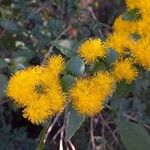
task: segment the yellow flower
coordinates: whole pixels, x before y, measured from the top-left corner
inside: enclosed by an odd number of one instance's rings
[[[141,7],[140,6],[140,0],[126,0],[127,7],[130,9],[133,9]]]
[[[127,7],[130,9],[139,9],[143,12],[145,12],[149,13],[150,3],[147,3],[147,0],[126,0]]]
[[[13,99],[19,105],[25,108],[24,112],[24,116],[28,117],[31,122],[35,123],[39,123],[43,122],[48,118],[55,114],[63,111],[65,103],[65,95],[63,94],[59,79],[59,75],[63,67],[63,63],[62,66],[56,61],[54,61],[54,57],[56,60],[56,56],[55,55],[52,59],[54,63],[54,65],[58,65],[56,67],[52,66],[52,61],[51,63],[49,59],[49,66],[45,66],[43,67],[39,66],[35,67],[30,67],[24,70],[17,72],[10,80],[8,84],[7,91],[7,95]],[[56,69],[58,71],[55,71],[55,67]],[[41,111],[41,116],[40,114]],[[43,118],[42,116],[43,113]]]
[[[131,34],[136,33],[140,32],[139,31],[139,22],[137,21],[126,21],[122,19],[122,16],[118,17],[115,21],[114,26],[113,24],[114,33],[109,35],[105,44],[105,47],[110,48],[112,48],[117,52],[122,55],[124,53],[126,53],[126,49],[129,48],[132,41],[131,38]]]
[[[64,70],[65,66],[64,60],[61,55],[53,55],[55,56],[51,56],[47,61],[46,67],[53,72],[50,73],[55,75],[56,76],[57,76]]]
[[[94,83],[96,89],[96,85],[98,85],[97,90],[98,94],[100,90],[101,91],[100,93],[102,98],[103,95],[103,100],[104,100],[109,96],[111,96],[113,92],[115,87],[115,83],[114,78],[109,74],[111,73],[105,72],[101,72],[97,73],[92,79],[93,84]]]
[[[97,58],[101,58],[105,57],[106,53],[106,51],[102,42],[99,38],[95,38],[93,39],[91,38],[87,40],[82,44],[81,45],[79,48],[79,53],[81,57],[85,59],[86,63],[91,63],[97,60]]]
[[[144,38],[143,38],[140,40],[136,42],[135,42],[131,45],[132,53],[135,58],[135,59],[139,64],[145,68],[145,69],[150,70],[150,35],[148,38],[148,36]]]
[[[35,102],[31,102],[30,105],[26,106],[24,110],[23,109],[23,114],[24,118],[26,118],[32,122],[32,123],[37,124],[45,122],[45,121],[58,113],[60,113],[64,110],[64,106],[65,98],[63,94],[58,92],[57,89],[52,89],[46,94],[41,96],[43,97]]]
[[[13,75],[9,81],[7,88],[7,95],[15,100],[19,105],[24,106],[28,104],[30,104],[30,102],[34,100],[35,102],[40,96],[40,92],[39,94],[36,90],[36,86],[40,85],[41,83],[40,77],[41,77],[43,73],[42,73],[44,69],[41,67],[30,67],[26,69],[18,72],[14,75]]]
[[[123,54],[128,46],[129,46],[130,40],[129,36],[127,36],[129,35],[123,32],[115,32],[111,35],[109,35],[105,44],[106,47],[108,48],[112,48],[117,52],[120,54]]]
[[[72,99],[72,103],[76,110],[81,114],[89,116],[93,116],[100,112],[104,107],[104,103],[108,96],[109,96],[112,94],[114,87],[114,81],[112,77],[106,72],[101,72],[99,73],[93,77],[88,79],[81,79],[77,80],[75,84],[70,93]]]
[[[128,59],[124,59],[126,60],[117,61],[115,62],[113,70],[113,73],[112,73],[114,77],[116,80],[117,81],[125,80],[127,83],[130,83],[137,77],[138,73],[137,69],[133,66],[133,63]]]
[[[46,99],[41,100],[43,101],[38,102],[38,99],[36,103],[32,103],[27,107],[23,110],[23,117],[28,119],[30,121],[35,124],[38,124],[46,121],[50,117],[54,115],[52,111],[51,112],[50,101]]]
[[[149,23],[150,25],[149,15],[146,14],[146,16],[145,14],[141,20],[140,19],[138,23],[139,25],[139,34],[143,37],[147,36],[150,32],[150,30]]]
[[[141,15],[140,20],[137,21],[138,28],[138,32],[136,33],[140,33],[142,36],[146,36],[146,34],[148,34],[150,30],[149,26],[150,20],[149,22],[150,10],[149,12],[150,8],[150,3],[147,3],[147,0],[126,0],[127,5],[129,9],[138,9],[140,14]],[[130,28],[133,28],[137,25],[134,25]]]
[[[138,21],[131,21],[123,20],[121,15],[120,17],[119,15],[118,19],[117,17],[114,23],[113,28],[116,32],[120,32],[125,33],[128,35],[132,33],[138,33]]]

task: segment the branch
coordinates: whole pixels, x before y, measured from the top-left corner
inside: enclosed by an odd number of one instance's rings
[[[45,136],[43,143],[45,144],[48,137],[48,136],[56,123],[58,120],[60,116],[60,114],[56,116],[54,120],[49,127]]]
[[[95,142],[94,139],[94,135],[93,131],[94,133],[93,121],[93,117],[91,117],[90,126],[90,133],[91,139],[92,149],[95,150],[96,148]]]
[[[45,64],[47,59],[50,55],[54,46],[54,44],[52,44],[52,45],[47,53],[45,54],[44,59],[42,64],[44,65]],[[55,40],[56,43],[61,37],[63,35],[69,30],[71,26],[68,26]]]

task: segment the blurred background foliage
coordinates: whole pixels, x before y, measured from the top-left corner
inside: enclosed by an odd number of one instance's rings
[[[40,141],[45,132],[42,125],[38,126],[32,124],[22,117],[21,110],[16,107],[5,95],[5,90],[9,77],[15,72],[28,66],[41,64],[45,54],[52,48],[54,49],[50,53],[60,53],[65,56],[69,60],[67,64],[67,75],[61,79],[64,91],[68,91],[74,80],[74,76],[83,74],[85,70],[95,72],[99,70],[103,70],[105,67],[103,63],[99,62],[92,68],[84,68],[84,63],[76,54],[76,50],[80,42],[89,37],[99,37],[105,41],[107,34],[112,32],[112,26],[114,21],[117,16],[125,11],[125,2],[122,0],[0,0],[0,150],[33,150],[37,149],[57,150],[58,146],[59,136],[55,137],[56,134],[60,127],[62,120],[55,127],[49,136],[45,148]],[[148,150],[150,146],[150,135],[149,137],[150,126],[150,72],[143,71],[138,79],[131,85],[123,83],[118,84],[116,92],[112,98],[108,101],[107,106],[101,115],[94,118],[94,142],[95,140],[97,150],[136,150]],[[68,140],[72,137],[72,142],[77,150],[91,150],[90,133],[90,120],[78,115],[71,109],[71,114],[69,120],[68,129],[66,132]],[[110,50],[109,56],[105,63],[109,64],[117,58],[116,54]],[[130,18],[135,17],[130,13],[126,13],[126,18]],[[72,147],[66,141],[66,147]]]

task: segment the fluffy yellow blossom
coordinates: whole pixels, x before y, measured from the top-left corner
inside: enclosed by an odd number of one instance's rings
[[[37,102],[32,102],[26,107],[25,108],[23,111],[23,116],[32,122],[32,123],[37,124],[44,122],[51,117],[57,114],[57,113],[61,113],[64,109],[64,104],[65,100],[63,95],[61,94],[63,93],[57,93],[59,92],[55,91],[57,89],[54,89],[50,91],[47,95],[43,95],[43,98],[39,100],[35,101]],[[51,91],[51,95],[50,93]]]
[[[118,17],[115,21],[115,22],[113,26],[114,31],[113,34],[109,35],[105,44],[106,47],[112,48],[117,52],[120,54],[126,53],[125,52],[128,47],[129,48],[132,41],[131,38],[131,34],[136,33],[140,32],[139,31],[139,25],[138,21],[126,21],[122,19],[122,16]]]
[[[128,59],[124,59],[126,60],[117,61],[115,62],[113,70],[113,73],[112,73],[114,77],[116,80],[117,81],[125,80],[127,83],[130,83],[137,77],[138,73],[137,69],[133,66],[133,63]]]
[[[150,3],[149,4],[147,0],[126,0],[127,7],[130,9],[140,9],[141,11],[147,13],[145,12],[149,13]]]
[[[150,36],[148,37],[147,35],[147,37],[142,39],[137,42],[134,42],[131,46],[132,51],[133,55],[138,63],[145,68],[145,69],[150,70]]]
[[[146,37],[150,32],[150,26],[149,28],[150,20],[148,19],[149,17],[146,13],[146,16],[145,14],[141,20],[140,19],[138,23],[139,25],[139,30],[138,28],[139,32],[138,30],[139,34],[143,37]]]
[[[72,99],[72,103],[76,110],[81,114],[89,116],[93,116],[100,112],[103,108],[104,103],[107,97],[111,95],[113,91],[114,87],[114,81],[112,77],[106,72],[101,72],[91,78],[85,79],[81,79],[77,80],[76,84],[75,84],[70,93]]]
[[[115,87],[115,83],[114,78],[109,74],[111,73],[105,72],[100,72],[98,73],[92,78],[92,82],[96,85],[94,86],[98,85],[97,90],[97,92],[101,91],[100,93],[102,98],[103,95],[103,100],[104,100],[109,96],[111,96],[113,92]]]
[[[30,67],[26,69],[18,72],[14,75],[13,75],[9,81],[7,89],[7,95],[15,100],[19,105],[24,106],[28,104],[30,104],[30,102],[34,100],[35,101],[40,98],[39,97],[40,93],[39,94],[36,90],[36,86],[42,84],[40,78],[41,77],[43,73],[42,73],[44,69],[41,67]]]
[[[38,124],[44,122],[50,117],[53,115],[54,115],[52,111],[51,112],[50,101],[46,99],[41,100],[43,101],[38,102],[38,99],[36,103],[32,103],[27,107],[23,110],[23,117],[28,119],[30,121],[35,124]]]
[[[127,7],[130,9],[136,9],[140,7],[140,0],[126,0]]]
[[[53,64],[58,66],[52,68],[52,61],[51,63],[49,59],[49,65],[43,67],[39,66],[35,67],[30,67],[24,70],[17,72],[10,80],[8,84],[7,91],[7,95],[13,99],[18,105],[25,107],[24,114],[24,116],[28,117],[31,122],[36,123],[40,123],[44,121],[52,115],[53,115],[62,111],[63,111],[65,103],[65,95],[63,94],[59,79],[59,74],[63,67],[63,63],[62,62],[62,66],[56,60],[56,56],[51,58],[55,63]],[[55,69],[59,72],[54,71]],[[60,58],[60,56],[57,57]],[[43,113],[43,118],[42,116]],[[55,57],[55,61],[54,60]]]
[[[98,59],[96,58],[101,58],[105,57],[106,53],[106,51],[102,42],[99,38],[91,38],[87,40],[82,44],[81,45],[79,48],[79,54],[81,57],[85,59],[86,63],[91,63],[95,61],[96,60]]]
[[[138,24],[139,26],[138,21],[131,21],[123,20],[121,15],[120,17],[119,15],[118,19],[117,17],[114,23],[113,28],[116,32],[120,32],[128,34],[127,35],[127,36],[132,33],[138,33]]]
[[[129,9],[138,9],[141,16],[139,20],[135,22],[138,22],[130,28],[132,28],[136,26],[138,26],[138,30],[137,34],[138,33],[142,36],[146,36],[147,32],[148,34],[150,30],[149,26],[150,20],[149,22],[150,10],[149,12],[150,8],[150,3],[147,3],[147,0],[126,0],[127,5]]]
[[[121,32],[115,32],[111,35],[109,35],[105,44],[105,46],[109,48],[113,48],[114,50],[120,54],[123,54],[125,51],[127,47],[128,49],[130,41],[129,35],[125,34],[127,33]]]
[[[53,75],[58,76],[64,69],[65,65],[64,60],[61,55],[53,55],[55,56],[51,56],[47,61],[46,67],[50,70],[52,71],[51,74],[55,74]]]

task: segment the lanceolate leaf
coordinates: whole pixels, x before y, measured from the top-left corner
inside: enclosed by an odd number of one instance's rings
[[[73,108],[70,108],[69,113],[67,124],[66,129],[66,140],[69,140],[78,130],[85,120],[85,116],[82,116],[77,113]]]

